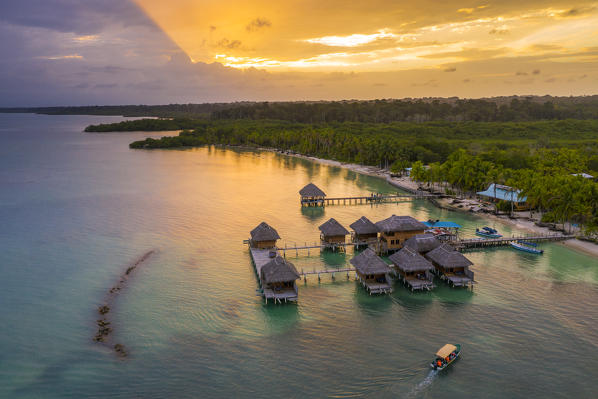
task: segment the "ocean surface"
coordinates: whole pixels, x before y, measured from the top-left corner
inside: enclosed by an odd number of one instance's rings
[[[347,226],[363,214],[376,222],[393,214],[454,221],[463,225],[462,236],[473,236],[474,229],[489,223],[473,215],[439,210],[424,200],[398,204],[337,206],[301,209],[297,191],[311,180],[330,195],[364,195],[397,191],[381,179],[273,153],[209,148],[177,150],[130,150],[127,144],[144,137],[159,137],[165,133],[82,133],[87,124],[124,120],[114,117],[0,114],[0,398],[202,398],[351,397],[591,398],[598,397],[598,260],[556,243],[542,244],[544,256],[528,254],[505,248],[468,252],[478,284],[471,290],[449,288],[440,282],[434,292],[413,294],[397,283],[393,295],[370,297],[351,275],[301,280],[297,305],[266,305],[257,294],[256,276],[244,240],[258,223],[265,220],[279,231],[283,246],[318,241],[318,226],[332,216]],[[131,274],[122,290],[111,299],[112,343],[122,343],[130,355],[122,359],[107,345],[94,342],[98,307],[130,265],[150,250],[157,251]],[[346,266],[353,253],[286,254],[298,269]],[[463,344],[462,357],[449,369],[436,375],[427,368],[436,350],[447,342]],[[490,222],[506,236],[518,232],[507,226]]]

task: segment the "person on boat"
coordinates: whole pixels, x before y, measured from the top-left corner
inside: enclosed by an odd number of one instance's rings
[[[442,364],[441,360],[438,360],[437,362],[437,366],[440,367],[442,366]]]

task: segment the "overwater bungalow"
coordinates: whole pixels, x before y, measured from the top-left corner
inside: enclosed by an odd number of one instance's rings
[[[275,256],[268,262],[261,267],[260,273],[260,277],[262,285],[263,294],[266,300],[273,299],[277,302],[288,301],[296,301],[298,297],[298,290],[295,281],[300,278],[299,274],[293,264],[280,256]]]
[[[524,210],[528,209],[526,196],[521,195],[521,190],[516,189],[509,186],[501,185],[493,183],[492,182],[486,190],[481,192],[477,192],[477,195],[484,197],[495,203],[502,201],[510,202],[515,210]]]
[[[319,226],[319,230],[321,231],[321,241],[323,245],[335,247],[335,245],[341,244],[345,244],[346,236],[351,233],[337,221],[333,217],[326,222]]]
[[[251,237],[250,244],[252,248],[267,249],[276,247],[276,242],[280,237],[276,230],[269,225],[265,222],[262,222],[255,228],[250,232]]]
[[[421,255],[425,254],[438,247],[442,244],[434,235],[429,233],[422,234],[416,235],[406,240],[403,245],[403,248],[408,248],[412,250]]]
[[[407,246],[407,241],[403,248],[389,257],[390,261],[394,264],[399,278],[406,286],[412,290],[430,290],[434,288],[432,271],[434,270],[434,266],[426,259],[415,250]],[[410,239],[414,240],[415,237]]]
[[[382,252],[393,252],[402,248],[404,241],[418,234],[423,234],[427,227],[426,225],[409,216],[400,216],[392,215],[392,216],[384,220],[377,222],[376,225],[380,232],[380,240]]]
[[[377,226],[367,218],[363,216],[349,226],[353,229],[352,240],[355,243],[363,243],[363,245],[376,244],[378,240],[378,234],[379,230]]]
[[[299,191],[301,197],[300,201],[302,205],[311,206],[323,206],[325,203],[324,198],[325,200],[326,194],[322,190],[313,183],[309,183]]]
[[[368,248],[364,251],[351,259],[350,262],[356,269],[356,273],[360,281],[370,294],[375,294],[392,293],[392,286],[389,275],[391,271],[390,267],[372,250]]]
[[[432,262],[435,268],[435,272],[441,279],[446,281],[454,286],[468,286],[474,284],[474,273],[468,268],[473,264],[464,255],[457,251],[450,244],[442,244],[442,245],[433,250],[432,250],[425,255],[426,259]]]

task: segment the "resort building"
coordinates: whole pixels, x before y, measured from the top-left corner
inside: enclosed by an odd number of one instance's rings
[[[392,215],[392,216],[384,220],[377,222],[376,225],[380,232],[380,238],[381,248],[383,252],[391,252],[402,248],[404,241],[418,234],[423,234],[427,227],[426,225],[409,216],[400,216]]]
[[[364,251],[350,260],[350,262],[355,268],[357,276],[364,287],[368,290],[370,294],[375,294],[392,293],[392,285],[389,276],[391,269],[375,252],[368,248]]]
[[[255,228],[250,232],[251,237],[250,244],[252,248],[257,248],[261,249],[274,248],[276,247],[276,242],[280,237],[276,230],[270,226],[266,222],[262,222]]]
[[[448,244],[444,244],[427,253],[425,257],[434,264],[435,272],[441,279],[446,281],[454,286],[468,286],[474,284],[474,273],[468,269],[473,264],[465,256]]]
[[[309,183],[309,184],[302,188],[299,192],[301,199],[301,204],[308,206],[323,206],[325,202],[324,200],[326,196],[324,192],[313,183]]]
[[[477,195],[487,198],[492,202],[506,201],[512,203],[515,210],[523,210],[527,209],[527,197],[521,195],[521,191],[511,187],[503,185],[492,183],[486,190],[481,192],[477,192]]]
[[[350,225],[350,227],[353,231],[352,238],[353,243],[364,243],[364,245],[372,244],[376,244],[378,240],[378,234],[379,230],[377,226],[367,218],[363,215],[362,217]]]
[[[298,297],[298,290],[295,281],[300,278],[299,274],[293,264],[280,256],[276,256],[261,267],[260,274],[260,278],[262,285],[263,294],[266,300],[270,299],[274,299],[279,302],[283,301],[296,301]]]
[[[419,234],[408,239],[403,243],[403,248],[408,248],[412,250],[421,255],[425,254],[440,246],[442,243],[432,234],[427,233],[425,234]]]
[[[406,286],[412,290],[429,290],[434,288],[432,271],[434,270],[434,266],[416,251],[408,247],[406,241],[405,247],[389,257],[390,261],[394,264],[399,278]],[[414,240],[415,237],[408,240]]]
[[[345,244],[346,235],[350,235],[349,231],[333,218],[331,218],[326,222],[318,227],[321,232],[321,240],[322,244],[326,245]]]

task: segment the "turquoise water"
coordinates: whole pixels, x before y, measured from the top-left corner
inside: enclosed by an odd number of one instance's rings
[[[301,282],[298,305],[266,306],[256,294],[257,284],[247,248],[241,243],[262,219],[274,226],[288,245],[318,240],[317,226],[333,216],[346,226],[362,215],[376,221],[394,214],[452,220],[464,225],[463,236],[472,236],[475,228],[489,223],[472,215],[439,210],[424,201],[399,204],[332,206],[322,209],[300,209],[297,191],[311,180],[332,196],[395,191],[386,182],[341,169],[266,152],[234,151],[215,148],[146,151],[128,149],[128,142],[157,134],[137,133],[89,134],[80,132],[88,124],[123,119],[107,117],[15,115],[0,115],[0,312],[0,397],[32,398],[97,397],[373,397],[595,397],[598,392],[598,260],[556,244],[541,245],[546,254],[537,256],[503,248],[468,253],[478,284],[473,291],[451,289],[441,284],[432,293],[412,294],[398,284],[392,296],[369,297],[353,279],[324,277]],[[131,356],[120,360],[109,347],[93,342],[97,309],[126,267],[152,248],[158,252],[136,270],[115,301],[111,315],[115,341],[124,344]],[[463,356],[452,368],[436,376],[426,368],[434,352],[446,342],[463,343]],[[343,266],[350,260],[351,250],[346,254],[286,255],[300,269]],[[507,226],[490,223],[504,234],[518,233]]]

